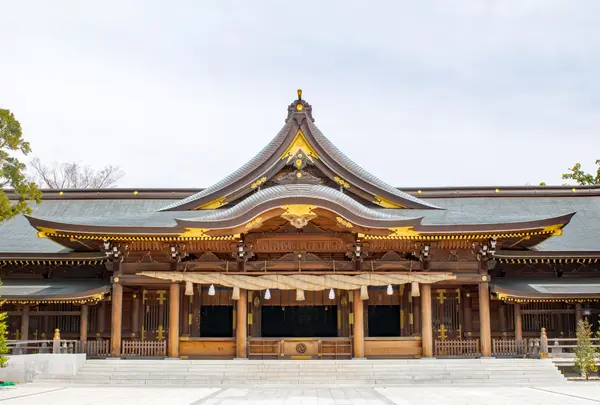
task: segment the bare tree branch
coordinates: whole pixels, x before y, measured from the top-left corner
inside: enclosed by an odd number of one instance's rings
[[[33,178],[42,188],[59,189],[63,189],[76,188],[80,189],[97,188],[107,188],[116,186],[116,182],[125,175],[124,171],[117,166],[108,165],[101,169],[97,170],[87,165],[82,165],[76,162],[56,163],[49,165],[43,164],[39,158],[34,158],[30,163],[30,167],[34,173]]]

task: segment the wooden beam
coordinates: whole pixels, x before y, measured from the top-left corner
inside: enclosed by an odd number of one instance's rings
[[[173,283],[170,285],[169,302],[169,318],[168,341],[168,356],[172,358],[179,358],[179,345],[180,301],[180,283]]]
[[[423,357],[433,357],[433,334],[432,311],[431,288],[431,284],[420,284],[421,315],[421,328],[423,351]]]
[[[353,344],[354,358],[364,358],[364,302],[360,296],[360,290],[353,290]]]
[[[490,311],[490,304],[489,287],[487,282],[479,283],[479,307],[480,329],[480,337],[481,353],[483,357],[490,357],[492,348],[491,345],[491,334]]]
[[[236,358],[247,358],[247,289],[240,289],[240,296],[237,302],[237,308],[236,315],[237,319],[236,326]]]
[[[111,337],[111,357],[120,357],[121,353],[121,332],[122,324],[123,290],[123,286],[119,283],[113,283],[112,290],[112,296]]]
[[[65,316],[70,315],[79,316],[81,313],[81,311],[30,311],[28,316]],[[22,311],[7,311],[8,316],[20,316],[22,315]]]
[[[80,339],[82,342],[87,341],[88,321],[88,313],[89,307],[86,305],[82,305],[81,307],[80,322]]]

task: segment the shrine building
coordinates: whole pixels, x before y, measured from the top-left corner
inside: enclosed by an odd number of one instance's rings
[[[223,180],[203,189],[86,189],[44,190],[41,204],[31,204],[32,215],[19,216],[0,224],[0,291],[8,316],[10,340],[49,340],[58,328],[63,339],[80,340],[89,357],[123,357],[303,359],[392,358],[494,356],[501,348],[539,337],[544,327],[549,337],[575,337],[576,322],[584,316],[597,326],[600,312],[600,187],[460,187],[399,189],[377,178],[345,156],[316,126],[312,108],[299,93],[288,107],[284,128],[253,158]],[[18,198],[7,189],[8,198]]]

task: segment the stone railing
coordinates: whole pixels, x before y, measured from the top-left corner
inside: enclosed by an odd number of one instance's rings
[[[16,355],[45,353],[62,354],[83,353],[81,342],[77,340],[72,340],[54,339],[52,340],[7,340],[7,346],[9,354]]]

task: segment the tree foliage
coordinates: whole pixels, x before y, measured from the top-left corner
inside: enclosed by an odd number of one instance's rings
[[[598,353],[597,349],[593,345],[591,339],[593,335],[590,324],[587,319],[583,319],[578,322],[577,329],[577,345],[574,350],[575,356],[575,360],[574,364],[576,369],[587,379],[589,378],[589,374],[593,372],[597,372],[598,368],[596,364]]]
[[[6,342],[8,333],[7,326],[7,320],[8,316],[7,312],[0,312],[0,368],[4,368],[7,367],[9,358],[4,355],[8,354],[8,350]],[[1,302],[0,305],[4,305]]]
[[[30,213],[30,209],[28,205],[28,201],[34,201],[39,202],[41,198],[41,193],[35,183],[27,179],[25,172],[27,166],[18,159],[18,154],[26,155],[31,151],[30,144],[23,139],[21,125],[10,111],[5,109],[0,109],[0,222],[11,218],[18,214],[25,213]],[[3,189],[12,189],[18,196],[16,203],[10,201]]]
[[[571,172],[562,174],[563,179],[573,180],[580,185],[596,185],[600,184],[600,160],[596,160],[594,164],[599,165],[598,171],[594,174],[587,173],[581,170],[581,163],[576,163],[573,167],[568,170]]]
[[[97,170],[87,165],[82,165],[76,162],[62,163],[54,163],[51,165],[44,165],[39,158],[35,158],[31,161],[30,165],[34,172],[34,178],[39,185],[43,188],[58,189],[78,189],[107,188],[115,185],[116,182],[123,177],[125,173],[117,166],[108,165],[101,169]]]

